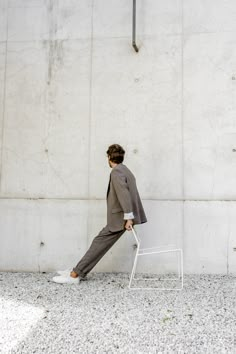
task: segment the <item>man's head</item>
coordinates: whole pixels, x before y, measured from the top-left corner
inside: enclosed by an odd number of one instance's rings
[[[107,151],[107,155],[109,160],[109,163],[110,167],[114,167],[110,164],[118,164],[122,163],[124,159],[125,151],[121,146],[117,144],[110,145]]]

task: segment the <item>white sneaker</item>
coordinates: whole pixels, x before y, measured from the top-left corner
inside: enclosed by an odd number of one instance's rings
[[[52,281],[56,283],[63,284],[79,284],[80,280],[80,277],[74,278],[69,275],[60,275],[62,276],[57,276],[53,277]]]
[[[57,271],[57,274],[64,276],[70,275],[70,272],[73,270],[69,269],[66,269],[68,270],[61,270]]]
[[[71,271],[73,270],[69,269],[66,269],[68,270],[61,270],[60,272],[60,270],[56,272],[58,274],[62,276],[70,276]],[[87,280],[87,276],[83,277],[84,278],[80,277],[80,281],[85,281]]]

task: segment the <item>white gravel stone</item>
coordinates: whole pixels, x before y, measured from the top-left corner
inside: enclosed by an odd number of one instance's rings
[[[94,273],[90,274],[87,281],[82,282],[78,285],[62,285],[51,282],[52,277],[56,274],[14,273],[0,273],[0,353],[6,354],[27,353],[51,353],[60,354],[81,353],[85,354],[102,353],[173,353],[236,354],[236,277],[219,275],[197,275],[185,276],[184,291],[128,290],[129,274]]]

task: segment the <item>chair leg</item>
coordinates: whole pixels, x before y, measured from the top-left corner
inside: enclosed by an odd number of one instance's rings
[[[136,270],[138,255],[139,251],[139,247],[138,245],[135,257],[133,266],[130,278],[129,284],[129,288],[131,288],[131,286],[134,276]]]
[[[178,252],[178,278],[180,281],[181,277],[181,252],[182,251]]]
[[[184,282],[183,277],[183,252],[181,248],[180,252],[181,264],[181,291],[183,288],[183,280]]]

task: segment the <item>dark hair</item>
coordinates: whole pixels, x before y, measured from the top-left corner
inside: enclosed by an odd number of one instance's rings
[[[116,164],[122,163],[124,159],[125,151],[121,146],[117,144],[110,145],[107,151],[107,154],[110,159],[113,163],[118,163]]]

